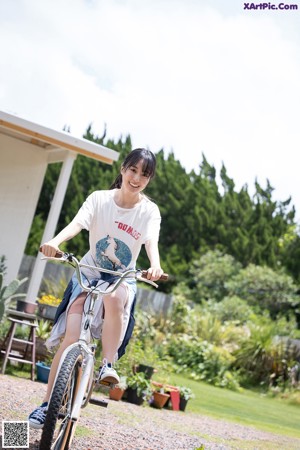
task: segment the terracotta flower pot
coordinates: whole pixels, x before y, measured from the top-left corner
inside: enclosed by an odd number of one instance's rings
[[[24,312],[30,314],[35,314],[37,309],[37,304],[35,303],[29,303],[21,300],[17,300],[17,308],[16,306],[17,311],[22,312]]]
[[[120,387],[116,387],[114,388],[109,390],[109,397],[110,399],[118,401],[121,400],[122,397],[125,391],[124,390],[119,388]]]
[[[160,409],[164,406],[170,397],[170,395],[168,394],[162,393],[155,391],[153,393],[153,406]]]

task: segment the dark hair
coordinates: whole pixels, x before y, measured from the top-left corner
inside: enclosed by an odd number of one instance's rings
[[[142,168],[143,172],[151,179],[154,177],[155,173],[156,164],[156,160],[154,154],[149,150],[142,148],[138,148],[131,151],[127,156],[122,164],[122,168],[125,170],[132,166],[136,166],[139,161],[143,159],[143,164]],[[110,189],[121,188],[122,182],[122,174],[120,173],[110,187]]]

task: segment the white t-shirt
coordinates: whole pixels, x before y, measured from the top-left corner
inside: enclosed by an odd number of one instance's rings
[[[145,244],[149,240],[153,240],[158,242],[161,219],[160,213],[157,205],[145,197],[134,207],[129,209],[118,207],[114,200],[115,188],[113,190],[94,191],[86,200],[78,212],[74,219],[83,228],[89,231],[89,235],[90,251],[82,258],[82,263],[92,265],[96,264],[102,268],[119,271],[123,271],[129,268],[135,268],[136,261],[140,252],[142,244]],[[88,277],[94,274],[85,272]]]

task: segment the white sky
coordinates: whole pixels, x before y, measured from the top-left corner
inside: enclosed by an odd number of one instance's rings
[[[244,2],[236,0],[80,0],[0,0],[0,109],[60,131],[66,123],[70,126],[72,134],[82,136],[89,123],[93,123],[93,131],[101,136],[107,123],[107,137],[114,139],[130,134],[134,146],[148,147],[155,152],[164,147],[166,153],[171,150],[187,169],[198,169],[204,153],[208,161],[219,170],[223,160],[229,176],[233,178],[238,189],[247,182],[252,194],[255,177],[264,187],[267,177],[275,189],[273,198],[285,201],[291,194],[299,219],[300,199],[298,184],[300,168],[299,144],[300,138],[299,113],[300,103],[300,1],[286,1],[298,6],[298,10],[244,10]]]

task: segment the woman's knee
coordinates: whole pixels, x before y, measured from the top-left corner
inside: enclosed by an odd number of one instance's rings
[[[69,345],[73,343],[78,341],[80,335],[82,316],[81,314],[69,314],[67,320],[66,330],[65,335],[63,341],[63,343]]]
[[[126,298],[124,295],[118,295],[118,293],[114,293],[109,296],[105,297],[104,298],[104,307],[106,312],[111,311],[115,314],[123,314]]]
[[[74,343],[78,341],[80,334],[80,333],[69,332],[68,334],[67,331],[64,337],[62,342],[62,346],[65,347]]]

